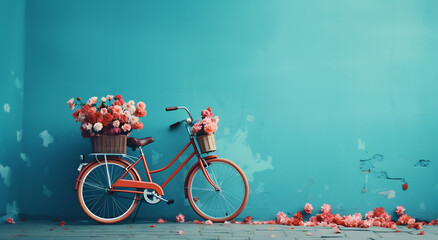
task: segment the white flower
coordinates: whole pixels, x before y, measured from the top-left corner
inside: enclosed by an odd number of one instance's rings
[[[106,98],[104,97],[102,97],[101,100],[104,104],[106,102]]]
[[[131,112],[129,111],[124,111],[123,114],[127,117],[131,116]]]
[[[131,106],[135,106],[135,102],[132,100],[130,100],[127,105],[129,108]]]
[[[106,98],[110,101],[115,97],[112,95],[107,95]]]
[[[136,109],[136,107],[134,106],[129,106],[129,111],[132,113],[134,113]]]
[[[138,122],[139,120],[139,118],[135,116],[130,116],[129,121],[130,124],[134,124]]]
[[[96,132],[100,132],[101,131],[103,127],[102,123],[98,122],[99,123],[95,123],[93,127],[93,128]]]
[[[89,131],[91,131],[91,130],[93,126],[91,123],[83,123],[82,125],[83,129],[85,129]]]
[[[105,108],[102,108],[100,111],[101,114],[104,115],[109,111]]]

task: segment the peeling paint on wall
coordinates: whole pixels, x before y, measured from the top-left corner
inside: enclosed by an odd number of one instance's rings
[[[365,150],[366,149],[365,142],[360,139],[358,139],[358,150]]]
[[[246,118],[247,121],[250,122],[254,122],[255,120],[255,116],[251,115],[248,114]]]
[[[274,169],[272,162],[272,157],[268,155],[264,160],[260,153],[254,153],[249,145],[246,141],[248,134],[247,128],[243,132],[240,128],[234,135],[232,140],[230,141],[223,138],[217,141],[218,150],[221,154],[234,157],[231,160],[239,164],[245,173],[249,182],[254,181],[254,174],[257,172],[262,172],[268,170]]]
[[[0,174],[3,179],[4,183],[6,186],[10,187],[11,181],[11,168],[7,166],[4,166],[0,164]]]
[[[2,216],[0,219],[3,223],[5,221],[7,217],[17,218],[20,212],[19,208],[17,206],[16,201],[12,201],[14,202],[11,204],[6,204],[6,215]]]
[[[11,112],[10,111],[10,106],[7,102],[5,105],[4,103],[4,111],[7,113]]]
[[[52,196],[52,192],[48,189],[46,185],[44,183],[43,188],[43,194],[48,197],[51,197]]]
[[[21,89],[23,86],[23,81],[19,80],[21,79],[17,77],[15,80],[15,84],[17,89]]]
[[[48,147],[48,145],[54,142],[54,137],[52,135],[51,136],[47,130],[42,131],[39,135],[39,136],[43,141],[43,145],[44,147]]]
[[[375,154],[374,156],[368,159],[360,160],[360,168],[363,173],[370,173],[375,168],[375,164],[379,162],[382,162],[384,157],[380,154]]]
[[[429,166],[431,162],[430,160],[426,160],[422,159],[418,161],[417,164],[416,164],[413,166],[420,167],[429,167]]]
[[[20,129],[22,130],[17,130],[17,141],[18,143],[21,142],[22,138],[22,131],[24,130]]]
[[[30,167],[31,165],[31,160],[27,155],[26,153],[20,153],[20,156],[23,161],[27,163],[27,167]]]
[[[389,190],[385,191],[382,191],[377,194],[384,196],[389,199],[392,199],[396,197],[396,192],[393,190]]]

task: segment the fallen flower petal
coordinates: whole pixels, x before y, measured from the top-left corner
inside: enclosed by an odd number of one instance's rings
[[[253,220],[251,216],[248,216],[244,219],[244,223],[247,224],[248,224],[252,223],[252,219]]]
[[[66,225],[65,221],[64,220],[60,222],[59,225],[59,226],[63,226]]]
[[[425,235],[425,232],[424,231],[420,231],[417,235]]]
[[[273,227],[270,227],[269,230],[273,230]]]
[[[185,216],[180,213],[180,214],[176,216],[176,222],[181,223],[185,222]]]
[[[166,222],[164,219],[160,218],[157,220],[157,224],[158,223],[162,224]]]
[[[306,235],[308,236],[313,235],[309,232],[308,231]]]
[[[10,217],[7,217],[6,221],[4,221],[8,224],[15,224],[14,220]]]
[[[54,229],[49,229],[50,231],[54,231]]]
[[[154,225],[149,226],[152,228],[153,228],[156,226]]]
[[[204,222],[202,221],[194,220],[193,223],[198,224],[204,224]]]
[[[177,234],[182,235],[183,233],[183,231],[181,230],[177,232],[179,233]]]
[[[402,232],[398,230],[394,231],[398,233],[400,232]]]
[[[205,220],[205,224],[210,225],[214,224],[213,223],[211,220],[207,220],[206,222]]]
[[[331,205],[327,204],[323,204],[323,206],[321,208],[321,212],[324,213],[331,213]]]
[[[336,227],[334,229],[334,233],[336,234],[341,233],[340,229]]]
[[[401,205],[399,206],[397,206],[395,211],[397,215],[403,215],[405,210],[405,208]]]
[[[277,236],[275,235],[270,235],[271,238],[275,238]]]

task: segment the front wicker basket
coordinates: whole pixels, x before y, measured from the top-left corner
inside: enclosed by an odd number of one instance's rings
[[[209,134],[205,135],[195,136],[198,143],[200,149],[202,153],[206,153],[214,151],[216,151],[216,148],[214,134]]]
[[[101,135],[97,136],[93,136],[91,139],[92,147],[92,152],[95,153],[111,153],[126,154],[127,144],[127,135]]]

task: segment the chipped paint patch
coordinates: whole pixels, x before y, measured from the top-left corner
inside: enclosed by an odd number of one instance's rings
[[[22,138],[22,131],[24,130],[20,129],[22,130],[17,130],[17,143],[21,142]]]
[[[230,129],[226,127],[224,127],[224,135],[226,136],[230,135]]]
[[[39,136],[43,141],[43,145],[44,147],[48,147],[48,145],[54,142],[54,137],[52,135],[51,136],[47,130],[42,131],[39,135]]]
[[[268,170],[274,169],[272,162],[272,157],[268,155],[264,160],[260,153],[254,153],[249,145],[246,141],[248,134],[247,128],[243,132],[240,128],[234,135],[232,140],[225,138],[221,138],[217,140],[218,151],[224,156],[230,156],[231,160],[239,165],[245,173],[249,182],[254,181],[254,174],[257,172],[262,172]]]
[[[43,194],[48,197],[51,197],[52,196],[52,192],[48,189],[46,185],[44,183],[43,188]]]
[[[27,167],[30,167],[31,165],[31,160],[27,155],[26,153],[20,153],[20,156],[23,161],[27,163]]]
[[[375,168],[375,164],[383,161],[383,155],[379,154],[375,154],[374,156],[368,159],[366,159],[360,160],[360,170],[364,173],[369,173]]]
[[[247,115],[246,120],[249,122],[254,122],[255,120],[255,116],[253,115]]]
[[[0,174],[3,179],[5,185],[9,187],[10,187],[11,183],[11,168],[7,166],[4,166],[0,164]]]
[[[430,160],[426,160],[422,159],[420,160],[413,166],[418,167],[429,167],[429,166],[431,162]]]
[[[384,191],[377,193],[380,195],[384,196],[389,199],[392,199],[396,197],[396,192],[393,190],[387,190],[389,191]]]
[[[360,140],[362,139],[358,139],[358,150],[365,150],[366,149],[365,142],[365,141]]]
[[[259,183],[256,189],[256,193],[259,194],[264,192],[265,191],[264,184],[262,181],[261,183]]]
[[[152,164],[156,165],[157,163],[158,165],[159,161],[163,156],[163,154],[161,154],[154,150],[151,151],[151,156]]]
[[[4,111],[7,113],[11,112],[10,111],[10,106],[7,102],[5,105],[4,103]]]
[[[17,206],[16,201],[12,201],[14,202],[11,204],[7,204],[6,207],[6,215],[2,216],[0,219],[3,223],[5,221],[7,217],[16,218],[18,218],[18,216],[20,212],[19,208]]]
[[[17,77],[15,80],[15,84],[17,89],[21,89],[23,86],[23,81],[19,80],[21,79]]]

